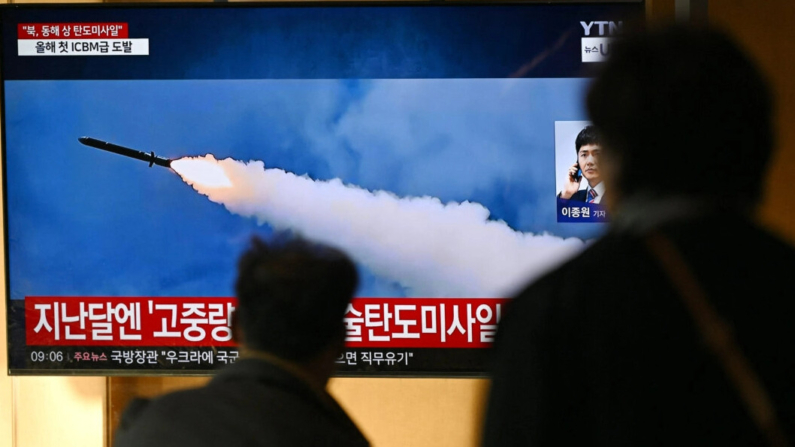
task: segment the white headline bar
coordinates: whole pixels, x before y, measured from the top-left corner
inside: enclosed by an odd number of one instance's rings
[[[18,44],[18,56],[134,56],[149,55],[149,39],[67,39],[59,40],[19,39]]]

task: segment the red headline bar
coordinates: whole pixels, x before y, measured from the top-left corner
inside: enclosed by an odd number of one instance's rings
[[[346,330],[346,346],[351,348],[368,347],[401,348],[486,348],[492,344],[506,299],[486,298],[358,298],[353,300],[344,319]]]
[[[164,297],[152,298],[136,297],[132,298],[108,297],[25,297],[26,345],[67,346],[232,346],[230,325],[231,315],[235,308],[235,300],[230,298],[180,298]]]
[[[101,39],[128,38],[128,23],[27,23],[25,24],[18,24],[18,39]]]
[[[25,321],[27,346],[234,346],[230,327],[232,314],[236,306],[236,298],[151,297],[25,297]],[[349,306],[344,319],[346,334],[346,346],[350,348],[484,348],[491,345],[507,299],[485,298],[355,298]]]

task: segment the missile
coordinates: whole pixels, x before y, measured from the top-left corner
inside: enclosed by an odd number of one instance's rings
[[[121,146],[89,137],[84,137],[77,138],[79,142],[87,146],[111,152],[139,160],[149,162],[149,168],[156,164],[157,166],[170,167],[171,162],[172,160],[165,158],[156,156],[153,151],[148,153]]]

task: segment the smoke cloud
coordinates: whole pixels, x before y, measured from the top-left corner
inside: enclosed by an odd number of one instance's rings
[[[586,243],[576,238],[565,239],[547,234],[534,234],[515,231],[504,222],[489,220],[490,211],[480,204],[469,202],[442,202],[436,197],[400,197],[388,191],[370,191],[338,180],[322,181],[276,169],[266,169],[262,161],[241,162],[230,158],[218,161],[211,155],[180,160],[204,161],[221,167],[232,183],[231,187],[212,186],[183,175],[183,179],[197,191],[236,214],[253,218],[278,230],[293,230],[307,237],[342,249],[379,276],[393,280],[409,290],[411,296],[446,297],[505,297],[527,281],[549,270],[582,249]]]

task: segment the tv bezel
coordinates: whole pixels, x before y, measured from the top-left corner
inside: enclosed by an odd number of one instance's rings
[[[0,11],[7,9],[48,9],[52,10],[65,9],[75,10],[86,9],[171,9],[195,8],[208,9],[218,8],[225,9],[229,8],[260,9],[264,8],[373,7],[389,8],[394,7],[484,7],[545,4],[586,5],[591,4],[641,4],[648,13],[649,3],[644,0],[502,0],[495,1],[481,0],[440,0],[419,1],[405,0],[364,0],[360,1],[342,0],[330,0],[326,1],[262,1],[250,2],[246,1],[234,2],[168,2],[56,3],[48,3],[0,4]],[[9,252],[8,208],[7,199],[5,93],[5,82],[4,71],[0,69],[0,160],[2,173],[3,253],[5,278],[4,285],[5,296],[3,305],[5,309],[5,320],[7,373],[11,376],[90,376],[113,377],[156,376],[205,377],[213,374],[215,370],[126,370],[108,369],[76,370],[60,369],[56,370],[19,368],[11,368],[12,335],[9,323],[9,315],[11,304]],[[488,378],[488,372],[417,372],[405,371],[391,372],[377,371],[375,372],[336,372],[334,377],[391,378]],[[0,45],[0,62],[3,58],[3,45]],[[5,25],[0,19],[0,33]]]

